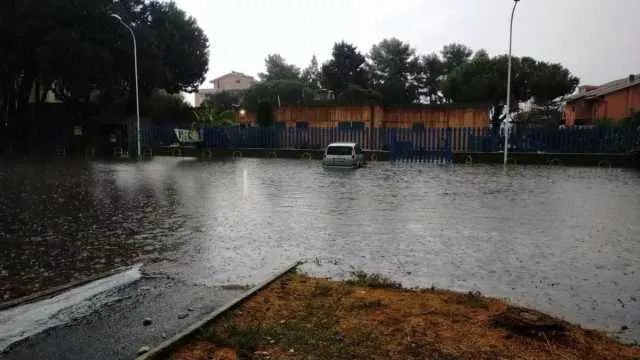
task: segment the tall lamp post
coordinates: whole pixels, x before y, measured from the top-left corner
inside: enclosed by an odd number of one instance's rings
[[[110,14],[110,16],[118,20],[131,34],[133,40],[134,60],[135,89],[136,103],[136,123],[137,145],[137,159],[141,159],[141,143],[140,120],[139,93],[138,78],[137,50],[137,47],[135,35],[133,29],[125,23],[119,15],[115,14]]]
[[[506,104],[506,114],[505,119],[503,123],[504,127],[504,133],[505,137],[504,144],[504,164],[507,165],[508,156],[509,134],[511,126],[510,105],[511,107],[511,84],[512,62],[512,45],[513,23],[515,11],[519,0],[514,0],[514,3],[511,15],[509,34],[509,43],[508,66],[507,91]]]

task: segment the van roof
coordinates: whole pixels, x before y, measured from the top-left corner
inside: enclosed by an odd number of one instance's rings
[[[328,147],[337,146],[344,146],[353,147],[357,145],[357,143],[351,142],[335,142],[337,143],[332,143],[328,145]]]

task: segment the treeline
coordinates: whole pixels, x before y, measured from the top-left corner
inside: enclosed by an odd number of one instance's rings
[[[20,1],[0,1],[0,124],[0,131],[16,142],[33,141],[34,131],[52,121],[46,103],[52,99],[63,104],[56,108],[64,108],[64,118],[75,117],[74,123],[82,123],[89,127],[90,120],[104,115],[115,117],[134,113],[135,108],[133,60],[133,47],[131,35],[111,14],[117,14],[135,32],[139,65],[140,97],[144,114],[150,111],[150,98],[156,89],[163,89],[170,93],[195,90],[203,82],[208,69],[208,39],[195,20],[170,1],[154,0],[24,0]]]
[[[331,59],[320,65],[314,55],[309,65],[303,69],[289,63],[279,54],[268,55],[265,60],[265,71],[259,74],[260,82],[247,91],[242,97],[244,106],[255,111],[262,101],[275,105],[279,97],[280,104],[301,104],[317,101],[331,94],[337,103],[374,103],[386,106],[422,103],[440,104],[447,103],[482,103],[494,108],[493,122],[497,123],[502,112],[506,96],[507,68],[507,55],[490,56],[484,49],[475,51],[464,45],[454,43],[445,46],[437,53],[421,55],[409,44],[392,37],[373,45],[367,53],[362,53],[354,45],[344,42],[334,44]],[[512,96],[514,107],[520,102],[532,100],[539,105],[548,106],[555,100],[573,92],[580,81],[561,65],[537,60],[530,57],[513,57]],[[227,102],[230,95],[224,93],[212,98],[213,104]]]

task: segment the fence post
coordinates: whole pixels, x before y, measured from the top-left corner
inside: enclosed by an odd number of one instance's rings
[[[395,141],[395,129],[385,129],[387,140],[387,144],[389,149],[391,161],[395,161],[396,153],[395,155],[396,150]]]

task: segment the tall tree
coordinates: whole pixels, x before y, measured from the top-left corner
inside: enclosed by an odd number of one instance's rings
[[[301,80],[304,85],[310,89],[316,90],[320,89],[321,72],[320,71],[317,59],[315,55],[313,55],[309,66],[302,71]]]
[[[304,86],[300,81],[286,80],[275,80],[256,84],[247,90],[244,96],[243,102],[243,106],[250,110],[255,111],[258,109],[258,105],[262,102],[268,102],[274,107],[281,105],[298,105],[308,100],[313,99],[313,92]]]
[[[419,70],[417,74],[416,80],[420,95],[423,100],[429,103],[439,103],[443,100],[441,93],[440,84],[442,79],[445,74],[445,68],[442,61],[437,54],[434,53],[421,57],[419,63]]]
[[[382,96],[383,103],[388,105],[393,104],[408,104],[419,100],[418,84],[416,78],[419,71],[419,60],[415,54],[415,50],[408,44],[401,41],[396,38],[385,39],[371,48],[369,55],[370,62],[367,67],[373,80],[374,88],[378,90]]]
[[[476,52],[473,56],[473,59],[488,59],[489,57],[489,56],[488,52],[484,49],[481,49],[477,51]]]
[[[506,97],[508,58],[505,54],[491,58],[481,55],[474,58],[458,67],[448,74],[442,85],[442,93],[448,101],[457,102],[479,102],[486,103],[493,108],[492,125],[496,130],[501,122]],[[529,57],[519,58],[515,56],[512,60],[512,84],[511,89],[512,107],[511,112],[515,110],[519,102],[527,101],[532,98],[541,101],[549,101],[572,92],[577,85],[578,79],[571,75],[569,71],[558,65],[551,65],[539,62]]]
[[[365,56],[360,53],[356,47],[343,41],[339,43],[334,44],[332,55],[332,59],[322,65],[321,73],[322,77],[321,83],[324,88],[332,90],[338,95],[350,85],[354,85],[365,88],[369,86],[366,72],[363,66],[365,63]]]
[[[133,102],[133,53],[130,34],[108,14],[118,13],[135,33],[138,43],[140,90],[144,101],[155,88],[163,88],[170,92],[192,91],[203,81],[208,62],[208,40],[193,18],[188,16],[171,2],[132,0],[79,0],[75,1],[43,0],[26,0],[21,2],[7,1],[0,3],[0,94],[2,119],[11,126],[37,126],[25,123],[24,110],[32,93],[36,93],[35,102],[41,101],[48,93],[55,92],[60,100],[79,109],[89,103],[100,103],[105,109],[125,101]]]
[[[383,97],[379,93],[373,90],[369,89],[362,88],[356,85],[350,85],[342,92],[341,92],[337,98],[338,102],[345,103],[356,105],[363,105],[367,104],[372,105],[381,103]]]
[[[294,65],[288,64],[282,56],[278,54],[271,54],[270,56],[269,54],[265,60],[266,73],[259,73],[258,75],[261,81],[288,80],[300,80],[300,69]]]
[[[228,127],[237,125],[237,123],[233,111],[221,109],[210,103],[203,103],[200,107],[193,109],[193,116],[195,120],[191,128],[218,127]]]
[[[193,120],[193,115],[192,108],[185,100],[182,94],[170,94],[163,90],[155,90],[152,93],[143,109],[143,114],[151,117],[154,123],[170,123],[191,124]]]
[[[445,45],[441,51],[442,56],[445,69],[445,73],[450,73],[458,67],[466,63],[470,58],[473,52],[470,48],[464,45],[455,43],[450,43],[452,44]]]
[[[565,68],[560,64],[548,63],[540,61],[535,64],[535,74],[531,82],[531,94],[538,105],[547,106],[555,100],[573,92],[579,83],[579,79],[571,74],[569,70]]]
[[[244,95],[240,92],[222,91],[211,95],[207,95],[205,100],[203,102],[224,110],[233,110],[234,106],[239,105],[241,98]]]
[[[256,122],[259,126],[264,127],[269,127],[273,125],[274,119],[274,112],[272,103],[268,101],[260,101],[257,106],[256,115]]]
[[[154,40],[153,52],[159,54],[162,66],[159,72],[151,75],[160,82],[155,86],[163,88],[170,92],[175,93],[182,91],[193,93],[204,80],[207,72],[209,55],[208,46],[208,39],[193,17],[189,16],[172,2],[153,1],[148,4],[149,30]]]

